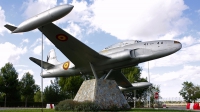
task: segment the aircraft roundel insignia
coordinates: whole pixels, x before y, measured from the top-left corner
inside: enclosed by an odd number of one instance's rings
[[[55,37],[59,40],[62,41],[67,41],[68,39],[69,38],[65,35],[63,34],[59,34]]]
[[[63,69],[66,70],[69,68],[69,64],[71,64],[69,62],[65,62],[63,65]]]

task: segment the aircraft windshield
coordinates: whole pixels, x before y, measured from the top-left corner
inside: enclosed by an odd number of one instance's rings
[[[115,48],[119,47],[123,47],[123,46],[137,43],[141,42],[142,41],[134,40],[127,40],[129,41],[125,41],[118,43],[117,43],[105,48],[104,50]]]

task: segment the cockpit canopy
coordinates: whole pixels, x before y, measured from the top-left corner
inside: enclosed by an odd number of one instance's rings
[[[127,45],[138,43],[142,41],[137,40],[128,40],[126,41],[125,41],[118,43],[112,45],[103,49],[103,50],[114,49],[112,48],[122,47],[126,45]]]

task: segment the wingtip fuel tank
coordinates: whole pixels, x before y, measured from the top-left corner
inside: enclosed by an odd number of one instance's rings
[[[69,13],[70,13],[74,6],[70,5],[62,5],[55,7],[41,13],[23,22],[17,27],[9,25],[5,25],[5,27],[12,31],[12,33],[17,33],[30,31],[40,27],[46,24],[50,23],[63,17]]]
[[[152,83],[146,82],[135,82],[137,83],[132,83],[132,87],[125,88],[119,87],[121,91],[127,91],[132,90],[136,90],[144,88],[149,88],[147,87],[152,86]]]

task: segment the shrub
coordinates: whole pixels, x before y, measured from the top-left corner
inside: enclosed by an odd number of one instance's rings
[[[98,111],[100,110],[99,106],[98,106],[93,103],[88,101],[84,102],[80,102],[74,101],[70,99],[68,99],[63,101],[62,101],[58,103],[55,107],[55,110],[58,111],[68,111],[66,110],[75,111]]]

